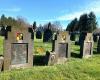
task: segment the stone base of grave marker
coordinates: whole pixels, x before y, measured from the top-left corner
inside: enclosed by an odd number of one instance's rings
[[[48,63],[48,65],[53,65],[57,63],[57,54],[56,56],[55,52],[50,52]]]
[[[66,61],[67,63],[67,60],[69,59],[65,58],[61,57],[63,58],[58,58],[57,63],[58,64],[64,64]]]

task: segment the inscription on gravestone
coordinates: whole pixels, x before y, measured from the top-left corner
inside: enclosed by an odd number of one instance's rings
[[[88,42],[85,44],[86,48],[85,46],[86,50],[85,48],[85,54],[87,55],[91,55],[91,51],[92,43],[90,42]]]
[[[67,50],[68,46],[66,42],[66,44],[64,43],[59,43],[58,54],[59,57],[67,57]]]
[[[28,44],[26,43],[13,43],[12,45],[12,49],[11,60],[11,64],[14,65],[19,64],[23,64],[28,62]]]

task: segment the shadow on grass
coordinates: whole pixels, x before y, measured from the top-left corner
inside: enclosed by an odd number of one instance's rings
[[[93,54],[100,54],[100,53],[96,52],[98,51],[93,51]]]
[[[33,67],[34,65],[37,66],[43,66],[48,64],[48,57],[45,56],[47,55],[34,55],[33,58]]]
[[[94,54],[100,54],[98,51],[97,53],[97,48],[94,48],[93,53]]]
[[[71,53],[71,57],[76,58],[81,58],[80,55],[80,54],[72,52]]]

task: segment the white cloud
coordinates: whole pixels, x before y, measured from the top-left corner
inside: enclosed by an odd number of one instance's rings
[[[21,8],[8,8],[4,9],[0,9],[0,12],[17,12],[21,11]]]
[[[71,20],[75,18],[79,18],[81,14],[82,15],[84,13],[90,13],[88,12],[92,11],[97,15],[95,16],[100,17],[100,0],[96,0],[92,2],[89,4],[89,5],[84,7],[84,10],[76,11],[72,13],[67,14],[69,13],[67,13],[63,15],[58,17],[57,19],[61,21],[62,21],[65,20],[63,21]]]
[[[84,13],[88,13],[92,11],[96,14],[97,17],[100,17],[100,0],[97,0],[93,1],[89,4],[86,6],[83,7],[85,8],[78,11],[77,10],[71,13],[67,13],[63,15],[59,16],[55,18],[44,20],[39,20],[43,22],[56,21],[66,21],[73,20],[75,18],[79,18],[81,14],[82,15]]]

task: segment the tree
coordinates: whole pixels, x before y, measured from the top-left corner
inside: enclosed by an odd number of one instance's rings
[[[94,13],[95,12],[90,12],[89,17],[88,24],[90,29],[90,33],[91,32],[96,29],[97,29],[97,26],[96,17]]]
[[[62,26],[60,22],[58,21],[54,21],[52,24],[52,25],[54,29],[54,31],[61,31],[62,30]]]
[[[52,27],[51,23],[49,21],[48,26],[49,27],[45,29],[43,37],[43,42],[48,42],[52,40],[52,37],[53,33],[51,29]]]
[[[79,23],[78,24],[80,32],[87,32],[89,28],[88,27],[88,23],[87,25],[88,19],[88,15],[86,14],[84,14],[80,16]]]
[[[94,31],[97,27],[96,17],[94,13],[92,12],[89,13],[91,14],[85,14],[81,15],[78,23],[78,27],[81,33],[82,32],[93,32],[93,29]]]
[[[7,19],[3,13],[0,20],[0,24],[4,26],[8,24],[5,23],[7,23]]]
[[[33,29],[36,30],[37,26],[36,25],[36,21],[34,21],[33,25]]]
[[[76,17],[75,19],[70,22],[67,27],[66,30],[70,32],[74,32],[74,31],[78,30],[77,27],[78,21]]]
[[[51,22],[49,22],[48,25],[48,29],[52,30],[51,29],[52,25],[51,26]]]

